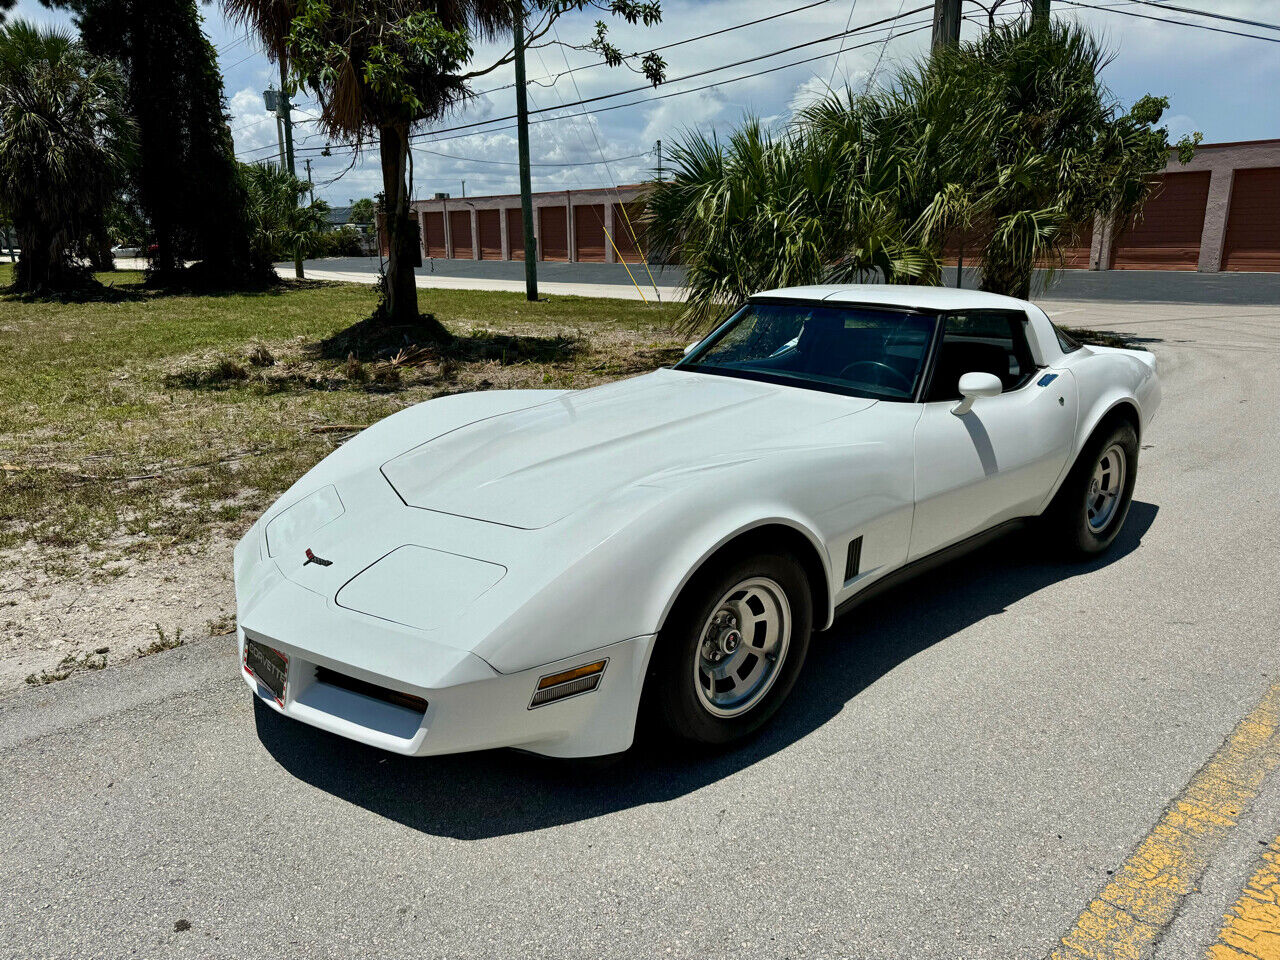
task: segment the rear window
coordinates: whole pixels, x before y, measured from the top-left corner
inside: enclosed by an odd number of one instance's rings
[[[1082,344],[1056,325],[1052,325],[1060,346],[1064,353],[1071,353],[1081,348]]]

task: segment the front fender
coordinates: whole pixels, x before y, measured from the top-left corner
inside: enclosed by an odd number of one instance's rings
[[[899,564],[905,555],[912,506],[909,450],[896,457],[883,456],[879,443],[786,451],[784,464],[767,456],[723,470],[710,470],[686,485],[636,484],[578,516],[547,528],[544,566],[551,571],[474,650],[502,673],[523,669],[613,641],[659,633],[679,592],[708,558],[734,538],[763,526],[779,525],[795,531],[811,545],[825,575],[829,602],[841,587],[832,555],[841,555],[852,536],[865,536],[865,569]],[[829,608],[815,611],[815,623],[823,627],[831,620]],[[563,544],[571,544],[569,556],[557,552]]]

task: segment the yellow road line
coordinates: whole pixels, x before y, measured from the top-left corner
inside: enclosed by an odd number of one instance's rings
[[[1208,950],[1207,957],[1211,960],[1280,960],[1280,836],[1266,848],[1262,856],[1262,862],[1233,908],[1233,913],[1227,915],[1217,940]]]
[[[1051,954],[1052,960],[1138,960],[1149,955],[1165,927],[1173,919],[1183,898],[1193,890],[1215,849],[1245,813],[1269,773],[1280,763],[1280,683],[1275,684],[1167,809],[1160,820],[1098,896],[1080,914],[1073,928],[1062,938],[1060,947]]]

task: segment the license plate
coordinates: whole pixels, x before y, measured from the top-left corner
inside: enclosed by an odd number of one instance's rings
[[[272,694],[278,703],[283,705],[288,671],[288,658],[275,649],[246,638],[245,659],[245,666]]]

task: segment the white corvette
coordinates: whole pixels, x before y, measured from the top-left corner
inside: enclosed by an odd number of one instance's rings
[[[688,741],[723,744],[764,724],[793,689],[812,634],[869,593],[1018,524],[1035,520],[1059,547],[1084,555],[1108,548],[1126,518],[1137,469],[1139,440],[1161,398],[1154,356],[1145,352],[1078,345],[1031,303],[969,291],[876,285],[805,287],[760,294],[670,368],[583,391],[493,391],[445,397],[401,411],[356,436],[303,477],[254,525],[234,552],[242,674],[256,694],[284,715],[400,754],[426,755],[506,746],[567,758],[627,750],[640,714]]]

